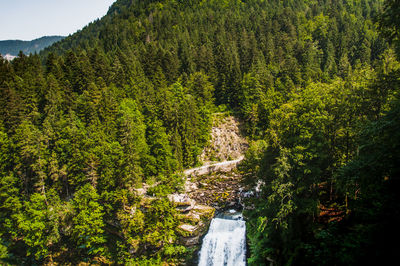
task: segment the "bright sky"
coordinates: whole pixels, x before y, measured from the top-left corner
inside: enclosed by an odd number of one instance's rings
[[[108,9],[115,0],[0,0],[0,40],[13,40],[17,39],[22,40],[32,40],[44,36],[56,35],[67,36],[77,31],[96,19],[100,18],[106,14]]]

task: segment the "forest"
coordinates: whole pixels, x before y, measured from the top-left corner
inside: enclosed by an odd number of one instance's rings
[[[261,185],[261,192],[246,200],[247,233],[249,249],[248,265],[383,265],[395,261],[400,220],[400,94],[400,0],[117,0],[105,16],[41,52],[27,56],[22,53],[10,63],[0,58],[0,262],[12,265],[38,265],[77,264],[178,265],[191,252],[179,242],[175,209],[166,195],[183,190],[183,170],[200,164],[199,155],[209,139],[213,112],[231,112],[243,121],[245,134],[251,144],[239,169],[247,187]],[[152,185],[150,203],[136,192],[145,184]]]

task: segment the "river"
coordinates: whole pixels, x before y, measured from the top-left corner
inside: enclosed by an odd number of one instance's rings
[[[246,231],[245,222],[243,219],[241,214],[233,210],[229,211],[221,214],[212,220],[207,235],[204,237],[202,246],[200,251],[199,266],[246,266]]]

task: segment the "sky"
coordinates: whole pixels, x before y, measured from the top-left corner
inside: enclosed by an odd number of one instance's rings
[[[108,9],[116,0],[0,0],[0,40],[31,40],[45,36],[57,35],[66,36],[73,33],[82,28],[94,20],[103,16],[107,13]]]

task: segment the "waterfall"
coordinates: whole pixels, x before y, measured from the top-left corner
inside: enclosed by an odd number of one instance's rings
[[[204,237],[199,260],[199,266],[246,266],[246,232],[245,223],[240,214],[232,215],[234,211],[230,211],[231,214],[220,216],[224,218],[214,218],[211,222],[209,230],[206,236]]]

